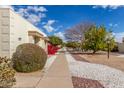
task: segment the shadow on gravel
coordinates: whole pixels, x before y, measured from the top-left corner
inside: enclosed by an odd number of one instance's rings
[[[74,59],[78,61],[80,61],[89,62],[89,61],[80,56],[76,54],[71,54]]]

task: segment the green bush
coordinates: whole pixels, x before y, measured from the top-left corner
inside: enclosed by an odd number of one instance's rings
[[[5,57],[0,57],[0,87],[7,88],[8,87],[12,87],[15,83],[16,81],[14,77],[15,76],[15,72],[11,65],[11,61]]]
[[[28,43],[24,43],[26,44],[22,44],[17,47],[16,51],[13,55],[12,57],[13,65],[14,69],[19,72],[31,72],[43,69],[43,68],[45,64],[47,59],[47,55],[45,51],[39,46],[34,44]]]
[[[111,51],[112,52],[118,52],[118,45],[116,43]]]

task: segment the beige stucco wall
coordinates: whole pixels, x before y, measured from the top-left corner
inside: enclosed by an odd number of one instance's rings
[[[31,43],[35,43],[33,36],[29,36],[29,42]]]
[[[9,23],[10,25],[9,16],[10,18],[9,13],[9,9],[0,9],[0,56],[9,56],[10,54],[10,47],[9,49],[10,43],[10,26]]]
[[[47,52],[47,43],[41,38],[38,44],[40,46]]]
[[[24,19],[16,14],[12,11],[10,11],[10,43],[11,41],[10,46],[10,55],[11,53],[10,57],[16,49],[17,46],[23,43],[28,43],[29,39],[28,41],[28,28],[27,30],[28,26]],[[20,37],[21,40],[19,40]]]
[[[33,43],[33,37],[29,36],[28,35],[28,31],[36,31],[44,35],[45,37],[45,34],[41,32],[41,31],[26,20],[19,15],[12,11],[13,10],[7,9],[0,9],[0,56],[3,56],[1,55],[11,57],[13,53],[14,52],[15,52],[17,46],[23,43]],[[39,43],[39,45],[45,49],[44,40],[41,40]],[[6,33],[2,34],[3,30],[4,32]],[[4,24],[5,24],[5,26],[1,25]],[[3,29],[4,27],[4,30]]]
[[[124,53],[124,43],[120,43],[119,42],[118,47],[120,53]]]

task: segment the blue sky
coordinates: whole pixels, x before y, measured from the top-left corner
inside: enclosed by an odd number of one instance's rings
[[[52,6],[54,5],[48,6],[24,6],[19,5],[11,7],[19,14],[25,18],[40,29],[45,33],[48,35],[56,35],[64,39],[63,32],[64,34],[64,30],[65,32],[67,28],[70,28],[77,24],[81,22],[86,22],[86,21],[95,23],[97,25],[103,25],[108,29],[112,29],[114,34],[117,41],[120,42],[122,41],[122,37],[124,37],[124,6],[110,6],[106,5],[102,6],[94,6],[96,5],[90,6],[86,5],[78,6]]]

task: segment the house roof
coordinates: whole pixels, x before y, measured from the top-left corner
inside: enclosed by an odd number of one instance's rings
[[[48,41],[50,40],[46,37],[45,37],[40,33],[36,31],[28,31],[28,35],[31,36],[29,35],[39,37],[47,41]]]

